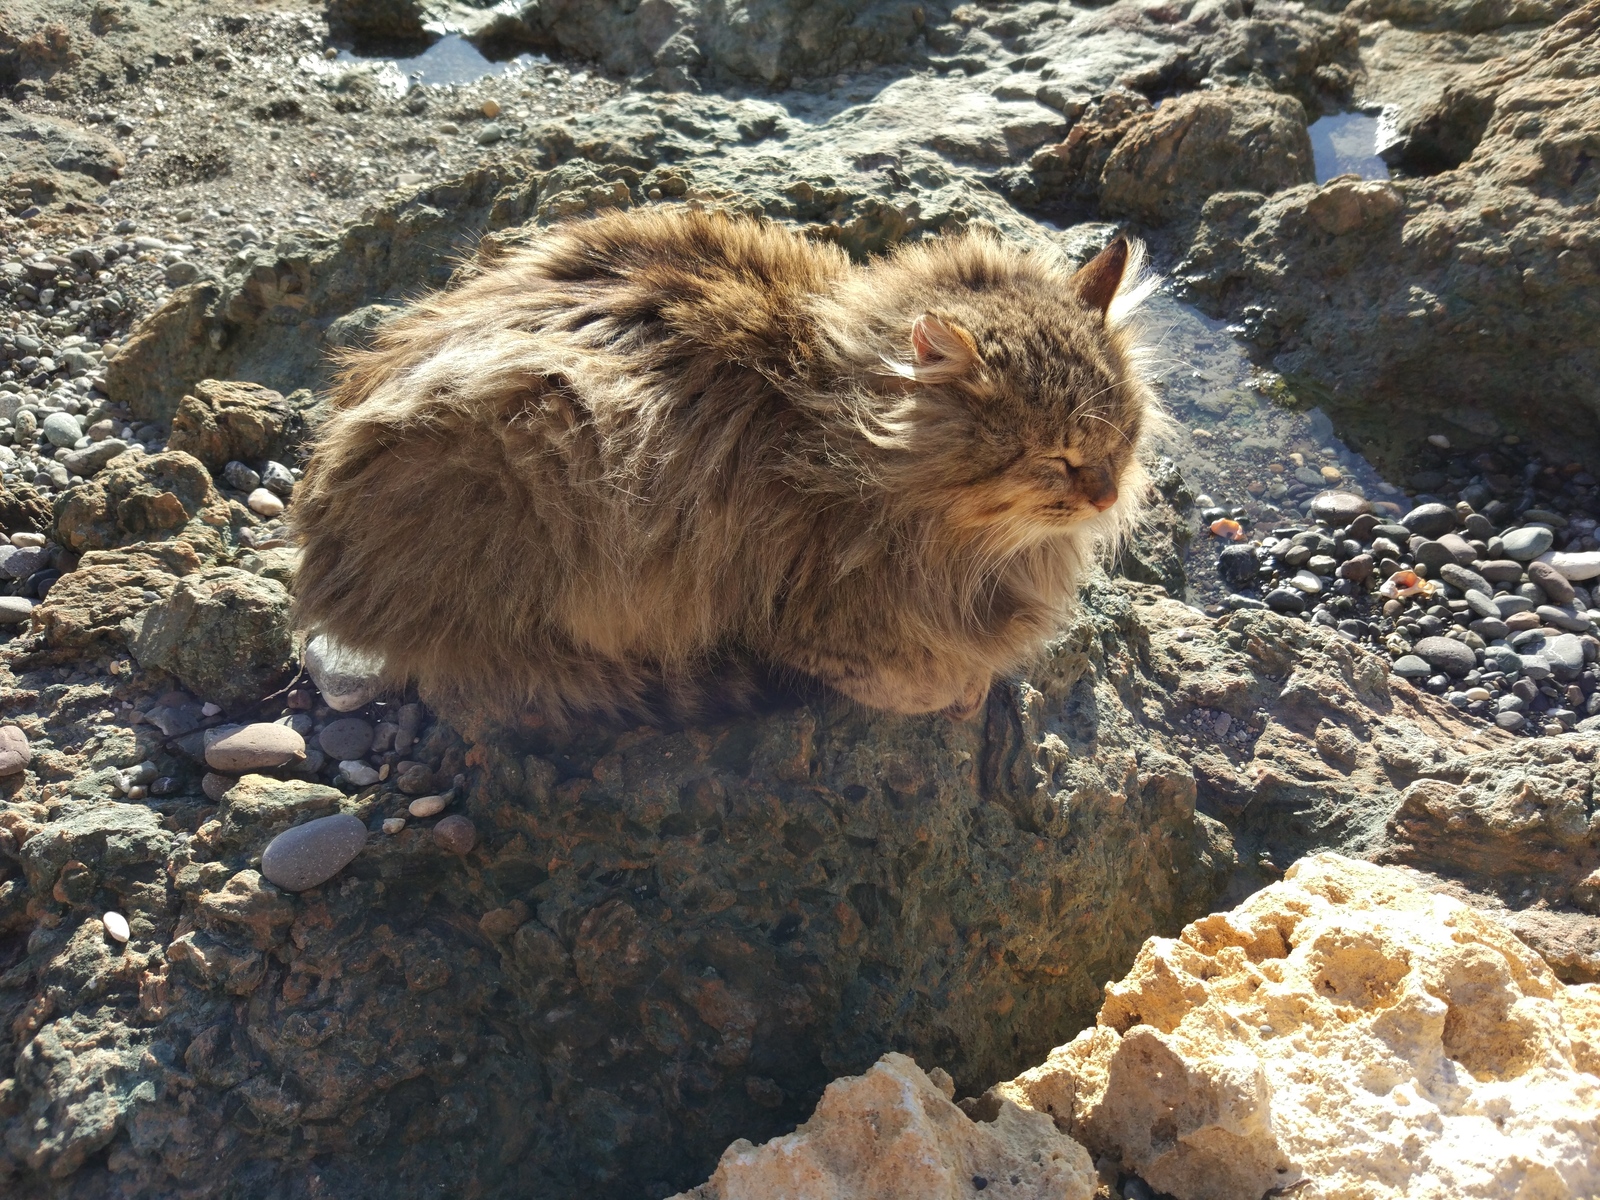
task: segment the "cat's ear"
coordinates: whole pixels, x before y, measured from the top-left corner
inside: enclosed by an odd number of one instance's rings
[[[1104,315],[1108,313],[1116,296],[1129,263],[1130,251],[1128,240],[1120,234],[1115,240],[1075,273],[1071,279],[1071,285],[1076,295],[1083,303]]]
[[[961,326],[928,313],[923,313],[912,322],[911,338],[916,378],[934,382],[964,375],[979,362],[979,352],[974,337]]]

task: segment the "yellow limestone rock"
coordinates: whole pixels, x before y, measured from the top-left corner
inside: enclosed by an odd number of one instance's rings
[[[742,1139],[729,1146],[711,1178],[704,1184],[671,1200],[966,1200],[995,1184],[992,1194],[1018,1200],[1090,1200],[1096,1177],[1088,1154],[1043,1115],[1005,1102],[996,1121],[974,1122],[952,1103],[949,1077],[939,1071],[941,1088],[907,1056],[890,1052],[862,1075],[838,1079],[829,1085],[811,1118],[794,1132],[757,1147]]]
[[[1235,910],[1195,921],[1176,939],[1151,938],[1124,981],[1110,986],[1097,1024],[995,1094],[1053,1116],[1061,1130],[1181,1200],[1257,1200],[1271,1189],[1288,1189],[1297,1200],[1553,1200],[1600,1195],[1600,985],[1562,985],[1546,964],[1496,921],[1449,897],[1424,891],[1402,872],[1324,853],[1307,859]]]

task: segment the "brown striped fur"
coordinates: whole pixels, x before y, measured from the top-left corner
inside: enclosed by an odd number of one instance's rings
[[[1119,242],[1074,276],[1049,257],[979,233],[921,243],[857,268],[838,250],[767,223],[663,207],[559,225],[413,307],[345,363],[328,420],[290,511],[303,554],[295,591],[302,624],[385,658],[391,675],[458,702],[501,711],[529,707],[556,721],[581,713],[638,713],[664,692],[681,711],[729,686],[735,664],[809,675],[868,705],[901,712],[973,712],[997,673],[1014,669],[1057,629],[1094,551],[1116,540],[1138,513],[1145,487],[1136,451],[1156,414],[1112,298],[1129,296],[1128,245]]]

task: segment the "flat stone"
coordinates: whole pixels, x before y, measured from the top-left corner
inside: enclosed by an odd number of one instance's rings
[[[1310,513],[1313,518],[1325,521],[1332,526],[1346,525],[1356,517],[1371,512],[1371,503],[1364,498],[1349,492],[1333,490],[1321,493],[1312,499]]]
[[[1493,559],[1477,563],[1475,570],[1486,579],[1494,583],[1503,583],[1514,584],[1521,580],[1523,573],[1523,565],[1508,559]]]
[[[261,872],[270,882],[287,891],[300,892],[327,882],[353,860],[363,848],[367,834],[366,826],[353,815],[342,813],[312,820],[288,830],[274,838],[262,854]]]
[[[1298,570],[1288,582],[1294,588],[1311,595],[1319,594],[1324,589],[1321,579],[1309,569]]]
[[[21,728],[14,725],[0,726],[0,777],[18,774],[27,768],[31,761],[31,747],[27,737]]]
[[[1338,560],[1329,555],[1313,555],[1307,563],[1307,569],[1319,577],[1332,577],[1336,572],[1339,565]]]
[[[236,774],[276,767],[304,759],[306,752],[304,737],[285,725],[261,722],[240,727],[208,742],[205,751],[206,764],[215,771]]]
[[[1509,629],[1513,632],[1538,628],[1542,623],[1542,619],[1537,612],[1529,611],[1522,611],[1510,615],[1504,618]]]
[[[1513,711],[1503,711],[1495,714],[1494,721],[1496,726],[1509,732],[1517,732],[1526,725],[1526,718],[1520,713]]]
[[[1574,603],[1576,594],[1571,582],[1547,562],[1537,560],[1528,564],[1527,572],[1532,582],[1539,586],[1554,604],[1566,606]]]
[[[81,450],[74,450],[60,459],[63,466],[71,473],[86,477],[95,475],[115,459],[127,451],[129,444],[119,439],[110,438],[91,445]]]
[[[1555,551],[1539,556],[1538,561],[1546,562],[1570,582],[1579,582],[1600,576],[1600,551]]]
[[[1569,606],[1539,605],[1536,611],[1538,616],[1546,623],[1561,629],[1579,633],[1586,632],[1591,624],[1586,613],[1581,613]]]
[[[1473,621],[1469,625],[1469,629],[1476,634],[1486,642],[1490,642],[1505,638],[1510,631],[1508,627],[1504,621],[1496,617],[1484,617]]]
[[[477,839],[476,829],[472,822],[464,816],[454,815],[443,818],[434,828],[433,835],[437,843],[449,852],[459,855],[466,855],[475,846]]]
[[[1298,589],[1279,587],[1268,592],[1262,599],[1270,609],[1282,612],[1302,612],[1305,608],[1305,597]]]
[[[1450,551],[1456,563],[1469,567],[1477,558],[1477,552],[1469,542],[1456,533],[1446,533],[1439,536],[1438,543]]]
[[[1491,645],[1484,650],[1485,666],[1497,670],[1511,678],[1521,674],[1521,658],[1511,647]]]
[[[1455,564],[1455,558],[1453,553],[1442,541],[1422,539],[1411,546],[1410,550],[1414,560],[1425,564],[1432,570],[1436,571],[1446,564]]]
[[[1470,611],[1479,617],[1500,620],[1502,615],[1489,593],[1477,590],[1466,590],[1464,593],[1466,605]]]
[[[1425,678],[1432,674],[1433,669],[1427,661],[1414,654],[1406,654],[1395,660],[1392,666],[1393,673],[1407,679],[1420,679]]]
[[[377,769],[359,758],[339,761],[340,775],[350,784],[356,787],[367,787],[379,781],[380,774]]]
[[[1438,568],[1438,577],[1447,583],[1465,592],[1477,592],[1487,597],[1493,594],[1493,586],[1479,574],[1453,560],[1445,563]]]
[[[1458,515],[1454,509],[1438,502],[1418,506],[1401,518],[1401,523],[1410,533],[1430,538],[1455,530],[1458,525]]]
[[[434,816],[443,811],[448,804],[446,797],[439,795],[431,795],[417,798],[409,804],[408,811],[413,818],[424,818]]]
[[[1548,663],[1557,679],[1563,682],[1570,682],[1578,678],[1584,666],[1584,649],[1582,639],[1571,633],[1563,633],[1549,639],[1539,654]]]
[[[1519,595],[1509,593],[1494,596],[1493,601],[1500,617],[1504,620],[1514,614],[1534,611],[1534,606],[1533,602]]]
[[[1339,577],[1355,583],[1362,583],[1371,577],[1375,568],[1374,560],[1372,555],[1363,553],[1352,557],[1340,565],[1338,571]]]
[[[0,626],[11,626],[28,623],[35,603],[26,597],[0,596]]]
[[[1427,637],[1418,641],[1415,647],[1415,653],[1433,667],[1459,679],[1477,666],[1474,652],[1463,643],[1447,637]]]
[[[1529,525],[1510,530],[1501,535],[1502,548],[1507,557],[1523,563],[1529,563],[1551,549],[1554,538],[1553,531],[1546,527],[1537,525]]]
[[[63,412],[56,412],[46,416],[41,427],[43,433],[52,446],[59,448],[71,448],[83,435],[82,427],[74,415]]]
[[[37,571],[44,569],[49,564],[50,552],[47,546],[34,546],[0,545],[0,573],[14,579],[25,579]]]
[[[350,717],[333,721],[318,734],[318,744],[329,757],[337,761],[361,759],[371,752],[374,740],[374,727],[362,718]]]
[[[342,646],[324,634],[318,634],[307,643],[304,658],[304,665],[328,706],[337,712],[350,712],[363,706],[375,698],[381,689],[382,660]]]
[[[1536,683],[1552,677],[1553,671],[1541,654],[1524,654],[1520,656],[1522,671],[1525,676]]]

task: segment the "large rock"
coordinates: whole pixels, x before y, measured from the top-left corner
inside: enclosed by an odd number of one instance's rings
[[[1091,1200],[1098,1179],[1085,1149],[1059,1132],[1048,1116],[1006,1101],[992,1121],[974,1122],[952,1103],[951,1095],[902,1054],[888,1054],[863,1074],[829,1083],[813,1115],[796,1131],[757,1148],[742,1140],[729,1147],[709,1181],[672,1200],[777,1200],[780,1196],[866,1200],[958,1200],[996,1183],[1000,1194],[1024,1200]]]
[[[1110,986],[1096,1025],[995,1094],[1052,1116],[1061,1129],[1178,1200],[1230,1200],[1290,1187],[1309,1197],[1376,1195],[1436,1200],[1533,1194],[1578,1197],[1600,1190],[1600,987],[1562,985],[1543,961],[1500,924],[1455,899],[1425,890],[1403,873],[1328,854],[1309,858],[1237,909],[1195,922],[1178,939],[1152,938],[1127,978]]]
[[[31,613],[32,630],[38,635],[30,661],[48,662],[68,661],[126,648],[124,624],[156,601],[168,597],[181,577],[200,570],[201,560],[190,543],[182,541],[163,543],[139,543],[122,550],[91,550],[81,557],[76,568],[58,579],[45,599]]]
[[[196,694],[233,712],[253,705],[286,681],[293,670],[294,647],[290,621],[290,596],[280,583],[234,568],[216,566],[182,578],[170,594],[134,616],[125,632],[131,653],[143,668],[165,670]]]
[[[167,452],[152,456],[124,455],[96,477],[63,494],[56,504],[56,524],[62,541],[79,551],[125,546],[142,541],[157,541],[182,535],[193,543],[215,548],[218,530],[227,528],[231,519],[228,507],[216,491],[203,464],[187,453]]]
[[[168,451],[186,451],[198,459],[214,474],[219,474],[230,460],[258,464],[265,460],[287,460],[303,435],[300,413],[278,392],[257,384],[234,381],[202,380],[195,385],[193,394],[182,396],[172,420]]]

